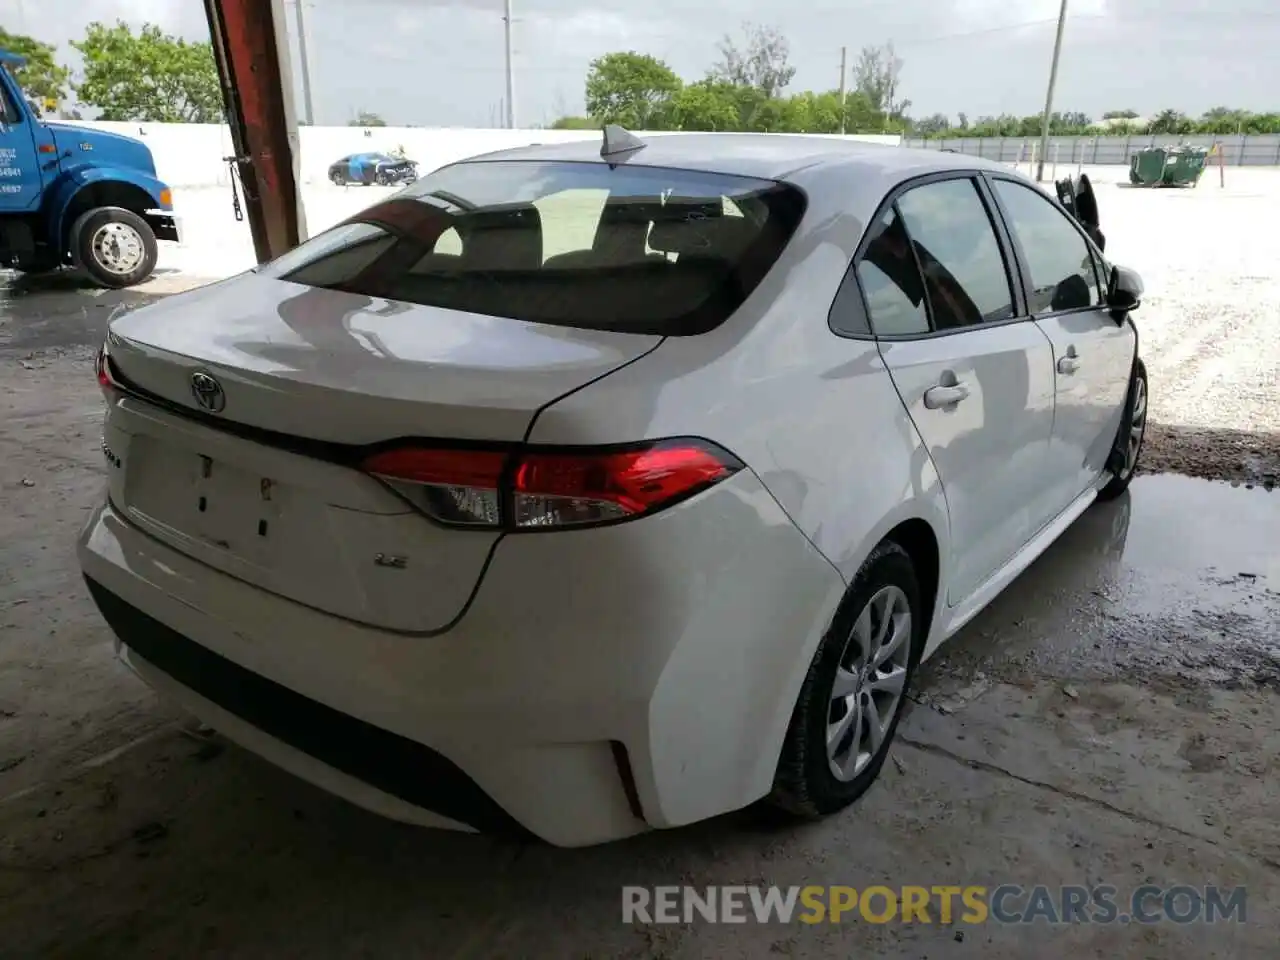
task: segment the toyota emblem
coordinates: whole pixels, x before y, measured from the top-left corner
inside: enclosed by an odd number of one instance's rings
[[[198,405],[203,409],[212,413],[219,413],[224,409],[226,400],[224,391],[220,383],[210,374],[202,372],[194,372],[191,377],[191,387],[192,393]]]

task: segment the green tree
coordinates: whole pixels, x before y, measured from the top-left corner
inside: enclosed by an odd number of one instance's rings
[[[350,121],[347,125],[357,127],[384,127],[387,125],[385,120],[379,114],[362,110],[357,112],[355,118]]]
[[[685,86],[670,96],[662,113],[662,125],[672,129],[706,131],[732,131],[738,129],[739,115],[738,90],[732,85],[708,79]]]
[[[550,129],[576,130],[593,129],[599,129],[600,125],[595,119],[589,117],[573,116],[563,116],[553,122]]]
[[[192,43],[162,32],[158,26],[145,23],[137,34],[123,20],[110,27],[95,21],[87,26],[84,40],[71,42],[84,59],[83,81],[73,86],[80,102],[98,109],[102,120],[157,122],[217,123],[223,120],[223,102],[214,58],[210,43]]]
[[[915,136],[928,137],[946,137],[951,131],[951,124],[949,119],[945,114],[937,113],[930,116],[914,122],[912,126],[912,131]]]
[[[838,133],[840,128],[841,108],[839,93],[830,91],[821,93],[805,91],[787,98],[788,109],[783,117],[786,132],[811,133]]]
[[[1183,113],[1174,109],[1165,109],[1153,118],[1148,127],[1148,132],[1152,134],[1187,134],[1192,132],[1193,124]]]
[[[666,63],[650,55],[627,51],[606,54],[592,61],[586,78],[585,101],[588,114],[600,123],[616,123],[635,130],[645,129],[661,119],[671,97],[683,87],[682,81]]]
[[[23,57],[26,62],[21,66],[13,69],[13,76],[28,98],[34,100],[43,108],[46,101],[54,101],[54,110],[65,98],[70,72],[68,68],[57,63],[55,46],[24,35],[12,34],[0,28],[0,48]]]

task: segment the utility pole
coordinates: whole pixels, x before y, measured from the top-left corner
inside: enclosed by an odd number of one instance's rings
[[[304,120],[307,125],[314,125],[314,114],[312,92],[310,78],[310,67],[307,49],[307,35],[304,14],[304,6],[307,0],[295,0],[296,16],[303,102]]]
[[[505,0],[504,7],[505,59],[506,91],[506,122],[509,129],[516,129],[515,91],[513,67],[512,46],[512,0]]]
[[[842,136],[846,133],[846,124],[845,120],[846,108],[847,47],[841,46],[839,95],[841,111],[840,122],[840,132]]]
[[[1036,179],[1040,183],[1043,179],[1045,158],[1048,148],[1053,101],[1067,11],[1067,0],[1061,0],[1059,15],[1048,83],[1043,119]]]

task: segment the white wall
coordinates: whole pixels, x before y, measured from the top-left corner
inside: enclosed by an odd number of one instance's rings
[[[343,156],[358,152],[391,151],[400,146],[425,172],[477,154],[536,143],[561,143],[600,138],[599,131],[418,128],[300,127],[302,183],[306,184],[324,182],[330,164]],[[75,125],[131,136],[145,142],[152,150],[159,178],[175,188],[228,185],[228,164],[222,159],[234,153],[230,132],[226,125],[138,123],[79,121]],[[900,144],[900,136],[853,135],[844,139]],[[837,135],[814,134],[821,137],[841,138]]]

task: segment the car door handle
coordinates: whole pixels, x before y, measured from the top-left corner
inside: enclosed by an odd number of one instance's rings
[[[927,390],[924,395],[924,406],[929,409],[937,409],[949,407],[959,403],[968,397],[970,392],[968,387],[961,382],[949,385],[937,385]]]
[[[1080,363],[1079,359],[1074,356],[1064,356],[1058,361],[1057,368],[1058,372],[1065,375],[1069,375],[1073,374],[1079,369]]]

